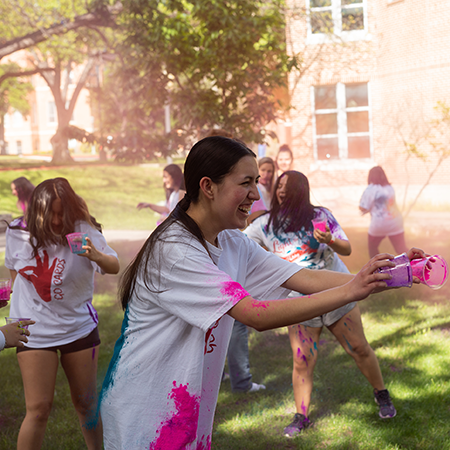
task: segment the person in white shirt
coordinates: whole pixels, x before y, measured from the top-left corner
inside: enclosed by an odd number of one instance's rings
[[[142,202],[137,205],[137,209],[140,210],[145,208],[149,208],[162,215],[158,223],[159,225],[172,211],[185,194],[184,188],[183,174],[181,168],[175,164],[170,164],[163,169],[163,184],[166,195],[166,205],[161,205]]]
[[[62,177],[43,181],[34,190],[24,219],[17,219],[9,225],[6,234],[5,264],[10,270],[14,285],[11,301],[10,316],[15,317],[33,318],[36,322],[33,326],[33,332],[25,346],[16,350],[23,381],[26,406],[26,415],[19,432],[17,450],[40,449],[43,441],[47,422],[52,406],[60,352],[60,361],[69,382],[72,400],[78,415],[83,434],[88,450],[100,450],[102,446],[102,426],[98,417],[96,384],[99,338],[97,313],[92,304],[95,272],[116,274],[120,269],[116,252],[108,246],[101,232],[101,226],[89,213],[86,203],[75,193],[67,180]],[[85,252],[81,254],[72,253],[65,236],[74,232],[87,233]]]
[[[101,413],[104,430],[105,449],[210,449],[213,420],[229,340],[234,319],[261,331],[297,323],[385,289],[387,275],[374,272],[380,267],[394,264],[386,260],[392,255],[386,254],[376,256],[356,275],[303,269],[266,251],[238,230],[244,228],[253,202],[259,199],[257,187],[259,176],[255,154],[241,142],[221,136],[210,136],[196,143],[190,151],[185,164],[186,195],[169,217],[150,236],[123,276],[118,294],[125,312],[121,333],[103,385],[101,396]],[[289,289],[310,294],[310,298],[287,298]],[[411,249],[409,257],[425,255],[421,250]]]
[[[368,180],[368,186],[365,190],[361,198],[359,208],[363,215],[370,212],[371,220],[368,232],[368,244],[370,257],[376,255],[381,241],[387,236],[398,254],[405,252],[407,249],[404,232],[402,216],[397,206],[395,198],[395,192],[392,186],[389,182],[385,173],[381,166],[376,166],[369,171]]]

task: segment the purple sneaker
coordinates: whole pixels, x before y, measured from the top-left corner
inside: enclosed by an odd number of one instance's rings
[[[391,398],[387,389],[382,390],[378,391],[374,388],[374,395],[375,401],[379,406],[379,416],[384,419],[388,418],[392,418],[396,416],[396,410],[392,402]]]
[[[311,423],[307,417],[300,413],[297,413],[294,415],[294,419],[291,424],[288,425],[284,430],[283,434],[287,437],[292,438],[296,436],[302,432],[302,430],[308,428],[311,424]]]

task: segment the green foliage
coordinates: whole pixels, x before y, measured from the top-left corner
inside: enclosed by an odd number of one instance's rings
[[[33,89],[31,83],[23,81],[18,78],[6,78],[0,86],[0,110],[1,120],[3,120],[3,116],[7,113],[10,108],[12,108],[18,111],[25,116],[29,114],[30,108],[27,100],[27,96]],[[0,76],[9,72],[16,72],[20,70],[20,68],[16,63],[0,64]]]
[[[169,102],[172,115],[171,149],[176,148],[175,137],[182,134],[184,142],[196,140],[215,126],[229,130],[247,142],[262,142],[264,138],[264,127],[275,118],[280,107],[274,95],[274,89],[285,84],[289,60],[285,53],[283,1],[232,0],[226,1],[212,0],[170,0],[163,2],[152,0],[129,0],[124,2],[124,11],[119,22],[121,34],[116,50],[121,56],[106,74],[105,88],[101,99],[105,121],[115,136],[129,132],[161,151],[169,145],[165,136],[163,105]]]

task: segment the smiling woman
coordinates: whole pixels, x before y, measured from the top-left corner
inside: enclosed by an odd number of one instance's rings
[[[252,205],[259,197],[257,186],[259,174],[254,153],[239,141],[219,136],[212,136],[199,141],[190,151],[185,164],[185,178],[186,194],[168,218],[152,233],[135,259],[123,275],[119,293],[125,313],[121,335],[116,344],[101,395],[101,411],[106,449],[190,448],[210,449],[213,420],[225,359],[234,319],[261,331],[307,320],[355,300],[360,300],[376,290],[386,288],[386,274],[375,273],[379,267],[392,264],[386,260],[386,254],[373,258],[357,275],[302,269],[264,250],[238,230],[244,227]],[[289,290],[301,291],[312,296],[313,302],[300,298],[286,298]],[[418,250],[411,250],[410,256],[424,254]]]

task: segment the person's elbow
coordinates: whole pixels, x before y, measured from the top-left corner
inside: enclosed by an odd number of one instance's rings
[[[271,329],[267,319],[267,313],[266,309],[268,305],[263,302],[259,302],[251,297],[246,297],[229,310],[228,313],[231,317],[247,326],[252,328],[259,332]]]

